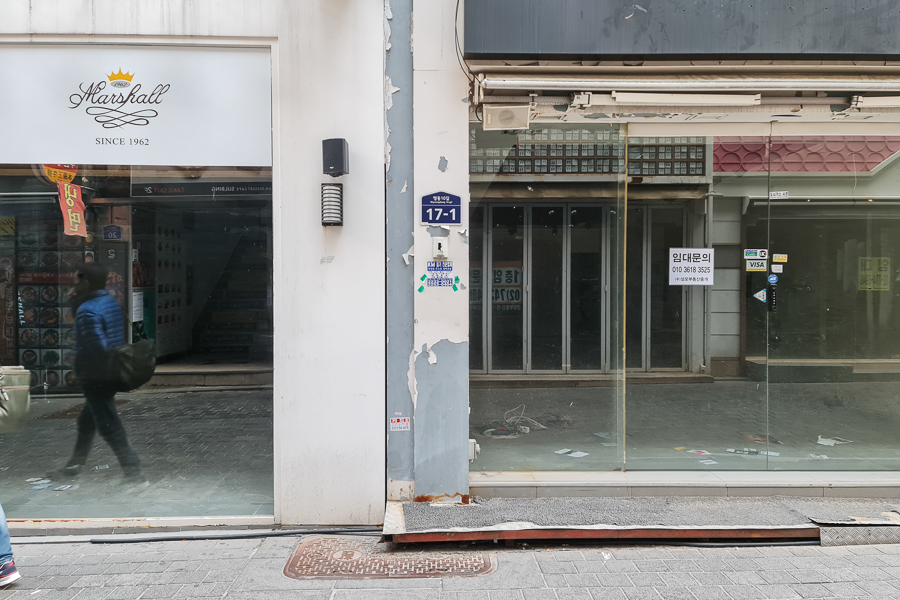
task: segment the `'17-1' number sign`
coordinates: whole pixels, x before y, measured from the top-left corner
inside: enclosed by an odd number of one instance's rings
[[[421,220],[422,224],[461,224],[461,200],[460,196],[455,195],[444,192],[437,192],[422,197],[422,213]]]

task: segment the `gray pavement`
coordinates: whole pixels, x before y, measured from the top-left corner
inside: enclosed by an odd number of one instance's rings
[[[337,600],[572,600],[697,599],[900,598],[900,545],[828,547],[794,546],[744,548],[547,544],[515,549],[489,543],[392,547],[395,552],[490,552],[497,558],[497,570],[485,576],[429,579],[334,580],[293,580],[283,575],[284,565],[300,538],[284,537],[248,540],[163,542],[96,546],[85,543],[27,543],[14,539],[14,548],[24,579],[0,592],[0,600],[121,600],[153,598],[203,598]]]
[[[195,391],[156,391],[118,394],[115,403],[151,485],[137,494],[121,484],[122,472],[109,446],[97,437],[85,471],[73,479],[53,477],[51,486],[39,490],[31,480],[43,477],[51,470],[63,466],[72,452],[76,434],[75,419],[83,404],[82,396],[33,397],[29,417],[20,430],[0,435],[0,499],[9,518],[92,518],[239,515],[274,515],[272,417],[272,389]],[[72,485],[66,490],[57,490],[62,485]]]

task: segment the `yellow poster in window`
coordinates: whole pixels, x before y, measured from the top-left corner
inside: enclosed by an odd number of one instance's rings
[[[15,216],[0,216],[0,237],[7,237],[15,235]]]
[[[891,275],[891,261],[890,257],[859,257],[858,278],[858,291],[890,291]]]

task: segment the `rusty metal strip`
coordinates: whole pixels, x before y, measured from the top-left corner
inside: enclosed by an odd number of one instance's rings
[[[819,528],[802,527],[796,528],[752,529],[562,529],[540,529],[505,531],[434,532],[393,534],[390,541],[401,543],[414,543],[489,540],[542,540],[565,539],[606,539],[635,540],[732,539],[765,540],[781,539],[790,540],[818,540],[820,536]]]

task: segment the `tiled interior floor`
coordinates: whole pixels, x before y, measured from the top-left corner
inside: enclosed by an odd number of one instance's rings
[[[626,390],[625,415],[627,470],[793,470],[864,471],[900,469],[900,382],[768,384],[750,381],[730,380],[704,384],[628,385]],[[623,468],[621,436],[617,429],[615,388],[471,389],[470,436],[480,442],[481,454],[471,465],[471,471],[611,471]],[[487,437],[482,433],[507,417],[522,413],[551,427],[532,431],[513,438]],[[747,448],[778,453],[778,456],[733,454],[725,450]],[[852,442],[830,446],[818,444],[818,438],[842,438]],[[586,452],[587,456],[573,457],[574,452]],[[763,442],[750,440],[747,435],[762,438]],[[692,454],[692,450],[709,452],[703,455]],[[564,448],[573,452],[556,454]],[[701,464],[702,459],[716,464]]]
[[[65,465],[75,440],[75,418],[84,400],[79,397],[34,397],[28,420],[20,431],[0,435],[0,500],[9,518],[86,518],[257,515],[273,515],[272,389],[249,390],[133,393],[117,395],[118,410],[151,485],[138,491],[121,484],[122,472],[110,448],[97,436],[87,470],[72,480],[52,478],[53,487],[34,491],[27,479],[45,476],[48,471]],[[52,488],[73,483],[73,488],[56,492]],[[106,464],[108,469],[93,469]]]

